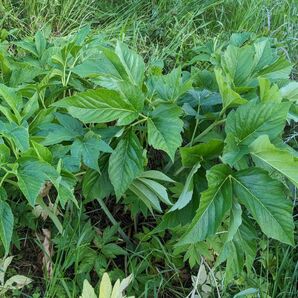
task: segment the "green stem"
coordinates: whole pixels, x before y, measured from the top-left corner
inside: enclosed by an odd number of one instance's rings
[[[4,176],[2,178],[0,182],[0,187],[1,187],[6,178],[10,173],[8,172],[6,172]]]
[[[141,113],[139,113],[139,116],[146,120],[149,118]]]
[[[85,171],[81,171],[83,172],[75,173],[77,174],[73,175],[77,177],[83,175],[87,172]]]
[[[70,68],[71,70],[73,68],[80,57],[80,55],[78,55],[74,60],[74,61]],[[65,83],[67,84],[65,85],[68,85],[72,71],[70,70],[69,72]]]
[[[196,116],[196,121],[194,130],[191,138],[190,145],[191,147],[192,145],[195,137],[195,133],[196,134],[199,122],[199,120]],[[198,105],[197,112],[198,115],[200,109],[200,105]]]
[[[131,126],[135,126],[136,125],[144,122],[147,121],[148,118],[147,117],[142,119],[141,119],[131,125]]]
[[[194,138],[193,142],[195,143],[197,142],[204,136],[209,132],[215,127],[222,124],[227,120],[225,119],[220,120],[216,121],[212,124],[206,129],[196,137]],[[190,143],[185,146],[189,146],[192,144]]]
[[[97,200],[99,203],[102,209],[110,221],[113,225],[117,225],[118,227],[118,232],[122,237],[125,242],[131,246],[133,246],[133,245],[129,238],[122,229],[119,224],[113,216],[107,207],[103,199],[97,198]]]
[[[17,150],[15,146],[14,145],[14,144],[11,140],[7,138],[7,142],[8,141],[11,148],[16,158],[17,160],[19,156],[19,155]]]
[[[15,186],[18,187],[18,183],[15,181],[8,179],[6,179],[5,182],[10,183],[10,184]]]
[[[190,144],[191,147],[194,141],[195,136],[198,126],[199,122],[200,121],[196,120],[195,128],[194,129],[191,140],[189,144]]]

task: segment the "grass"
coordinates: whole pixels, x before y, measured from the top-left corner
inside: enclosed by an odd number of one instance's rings
[[[39,29],[51,30],[53,35],[64,36],[89,23],[95,31],[110,40],[121,39],[140,52],[146,60],[161,61],[170,69],[190,59],[193,53],[193,49],[211,39],[224,40],[234,32],[250,31],[260,36],[269,36],[276,39],[280,48],[295,65],[293,77],[297,79],[298,43],[298,5],[296,0],[228,0],[224,1],[212,0],[127,0],[123,1],[69,0],[1,0],[0,5],[0,28],[8,31],[11,39],[23,36],[31,36]],[[117,257],[113,263],[116,275],[119,263],[124,268],[124,272],[134,271],[143,290],[137,289],[139,297],[184,297],[192,290],[191,277],[183,269],[183,260],[178,259],[167,245],[154,237],[146,242],[141,242],[139,247],[127,257]],[[69,232],[69,242],[54,239],[56,254],[53,266],[53,279],[40,280],[40,288],[34,290],[37,297],[78,297],[81,289],[79,285],[84,276],[79,268],[81,255],[87,245],[91,245],[86,234],[90,232],[85,211],[78,215],[70,211],[65,220],[64,226]],[[243,288],[262,288],[273,297],[298,297],[296,285],[298,281],[297,249],[277,244],[273,241],[264,244],[264,248],[257,262],[255,275],[244,280],[238,280],[229,293],[221,293],[225,298]],[[67,264],[73,262],[77,265],[71,273]],[[136,233],[136,237],[141,237],[147,233],[145,229]],[[150,222],[142,222],[141,225],[150,225]],[[85,222],[86,226],[82,227],[80,222]],[[74,249],[68,244],[73,243]]]
[[[293,62],[297,62],[298,42],[298,6],[296,0],[227,0],[223,1],[213,0],[131,0],[119,1],[71,0],[67,1],[59,0],[54,1],[44,0],[24,0],[20,1],[8,0],[3,0],[0,5],[0,14],[1,18],[0,27],[9,29],[18,28],[12,32],[17,35],[31,35],[38,29],[50,27],[55,35],[66,35],[84,24],[89,24],[101,34],[106,35],[109,39],[120,38],[138,50],[148,59],[164,59],[171,66],[179,63],[187,58],[191,49],[209,39],[217,38],[223,40],[233,32],[248,31],[264,36],[270,36],[277,39],[285,52]]]

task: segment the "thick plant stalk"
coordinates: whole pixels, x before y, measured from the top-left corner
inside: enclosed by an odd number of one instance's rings
[[[103,199],[97,198],[97,200],[99,203],[102,209],[110,221],[113,225],[118,225],[118,232],[126,243],[131,246],[133,245],[129,238],[122,229],[107,207]]]

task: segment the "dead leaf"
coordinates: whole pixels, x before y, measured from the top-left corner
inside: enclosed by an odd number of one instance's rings
[[[51,278],[53,274],[53,264],[52,260],[53,252],[53,246],[51,242],[51,234],[50,230],[46,229],[42,229],[43,235],[44,235],[43,248],[43,257],[42,261],[43,265],[43,268],[47,276],[47,277]]]
[[[46,181],[42,187],[39,193],[40,196],[43,197],[47,196],[49,193],[50,189],[51,189],[53,184],[49,181]]]
[[[46,220],[48,216],[48,215],[42,207],[43,206],[37,205],[36,205],[32,211],[33,215],[38,218],[38,217],[42,217],[43,220]]]

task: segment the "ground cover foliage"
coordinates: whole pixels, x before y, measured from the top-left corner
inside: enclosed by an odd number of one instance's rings
[[[207,32],[199,43],[190,42],[194,34],[193,27],[199,17],[205,21],[220,10],[230,8],[217,2],[205,4],[205,9],[190,9],[192,2],[186,2],[194,18],[185,26],[185,12],[174,18],[177,25],[170,35],[147,41],[151,34],[145,26],[151,6],[141,1],[129,4],[127,15],[119,15],[123,6],[119,4],[117,14],[95,19],[96,10],[83,18],[81,12],[93,3],[75,11],[76,21],[66,21],[61,13],[60,24],[49,11],[29,27],[28,18],[42,2],[25,6],[27,10],[9,10],[15,3],[9,1],[1,3],[7,16],[2,20],[0,55],[0,154],[1,267],[0,293],[9,297],[123,297],[125,293],[137,297],[295,297],[297,278],[295,239],[296,189],[298,184],[297,125],[298,86],[294,62],[296,45],[291,31],[276,30],[275,36],[261,36],[255,26],[251,31],[231,34],[229,30],[220,34],[218,38],[207,38],[210,29],[196,28]],[[289,21],[295,7],[292,2],[281,2],[277,8],[290,9]],[[6,20],[23,20],[18,29],[10,29]],[[162,1],[157,6],[163,13],[171,2]],[[269,22],[268,26],[280,26],[280,16]],[[183,24],[183,34],[175,40],[179,24]],[[35,31],[42,20],[48,20],[41,30]],[[136,7],[145,7],[142,20]],[[136,18],[130,25],[127,21],[133,14]],[[132,24],[141,26],[131,33]],[[93,29],[104,24],[105,31]],[[156,19],[156,26],[162,21],[164,17]],[[172,37],[177,43],[169,43]]]

